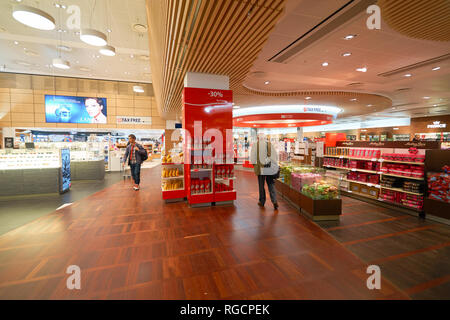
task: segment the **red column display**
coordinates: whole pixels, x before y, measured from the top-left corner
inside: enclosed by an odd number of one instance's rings
[[[214,203],[214,202],[231,201],[236,199],[236,193],[234,189],[234,161],[232,133],[232,90],[226,90],[195,88],[186,87],[183,92],[183,127],[186,133],[185,142],[185,185],[189,204]]]

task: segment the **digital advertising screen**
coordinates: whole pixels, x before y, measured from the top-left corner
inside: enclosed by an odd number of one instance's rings
[[[107,124],[107,103],[106,98],[88,97],[62,96],[54,95],[45,95],[45,114],[47,123],[96,123]]]

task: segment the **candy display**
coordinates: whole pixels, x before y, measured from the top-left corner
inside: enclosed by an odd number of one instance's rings
[[[176,180],[169,180],[163,181],[162,185],[162,189],[163,191],[178,190],[183,188],[183,181],[182,179]]]
[[[179,168],[163,168],[162,171],[162,176],[163,178],[172,177],[178,177],[183,175],[183,174]]]
[[[302,193],[307,196],[315,200],[331,200],[339,198],[339,192],[337,187],[323,180],[319,181],[309,185],[304,185],[302,188]]]
[[[395,164],[387,163],[382,165],[384,166],[381,168],[381,172],[386,173],[405,176],[409,176],[418,178],[422,178],[424,175],[424,168],[423,166],[419,166],[402,164]]]
[[[372,174],[360,172],[349,172],[347,175],[347,179],[349,180],[362,182],[369,183],[373,184],[378,185],[379,183],[380,176],[376,174]]]
[[[297,189],[295,190],[301,191],[304,185],[311,184],[312,184],[321,180],[322,179],[322,175],[321,174],[313,173],[299,173],[293,172],[291,175],[291,184],[292,188]]]
[[[209,178],[197,179],[199,178],[195,178],[191,179],[191,194],[199,194],[210,193],[211,191],[211,181]]]
[[[215,168],[215,178],[230,178],[234,177],[234,170],[233,165],[216,165]]]
[[[428,192],[429,190],[428,198],[448,203],[450,203],[450,192],[449,188],[450,182],[450,167],[446,165],[442,168],[442,172],[434,173],[428,173]]]
[[[405,154],[395,153],[384,153],[381,155],[382,159],[393,161],[411,162],[415,162],[422,163],[425,161],[425,155],[420,155],[412,153]]]
[[[416,195],[406,194],[406,193],[389,190],[383,189],[380,195],[380,198],[386,201],[387,201],[400,204],[418,210],[422,210],[423,208],[423,197]]]
[[[215,185],[215,191],[218,192],[233,191],[233,190],[232,186],[222,183],[220,183],[216,182]]]
[[[172,163],[182,163],[183,161],[183,152],[179,152],[177,153],[171,153],[162,156],[162,162],[163,164]]]

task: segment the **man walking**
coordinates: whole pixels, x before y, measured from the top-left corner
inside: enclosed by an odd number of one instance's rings
[[[141,165],[143,161],[146,156],[146,151],[141,145],[136,143],[136,136],[132,134],[128,135],[129,142],[125,154],[123,162],[125,164],[128,160],[128,165],[130,166],[130,170],[134,181],[133,190],[137,191],[141,188],[139,187],[140,183],[140,173]]]
[[[259,135],[257,141],[252,147],[250,159],[254,167],[254,171],[258,178],[259,194],[259,200],[258,204],[260,207],[264,207],[266,199],[265,188],[265,183],[267,183],[269,194],[275,210],[277,210],[278,206],[274,184],[275,177],[278,172],[279,167],[278,164],[278,159],[276,151],[273,147],[270,142],[266,141],[263,135]]]

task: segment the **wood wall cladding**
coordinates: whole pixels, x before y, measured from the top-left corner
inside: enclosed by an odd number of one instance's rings
[[[186,72],[201,72],[230,76],[230,87],[233,91],[242,83],[271,31],[283,12],[285,0],[163,0],[155,1],[147,0],[147,13],[149,29],[150,60],[155,93],[157,104],[163,118],[170,117],[181,113],[181,102],[183,83]]]
[[[450,5],[448,0],[429,0],[425,1],[411,0],[379,0],[378,2],[383,20],[394,30],[408,37],[427,40],[440,41],[450,41]]]
[[[0,73],[0,127],[12,127],[39,128],[50,127],[73,128],[121,128],[144,129],[165,129],[167,123],[160,116],[157,110],[152,84],[76,78],[18,74],[10,73]],[[102,97],[107,98],[107,124],[67,124],[45,123],[44,95],[57,95]],[[115,116],[133,116],[152,117],[152,125],[117,125]],[[144,87],[145,93],[133,93],[133,85],[140,85]]]

